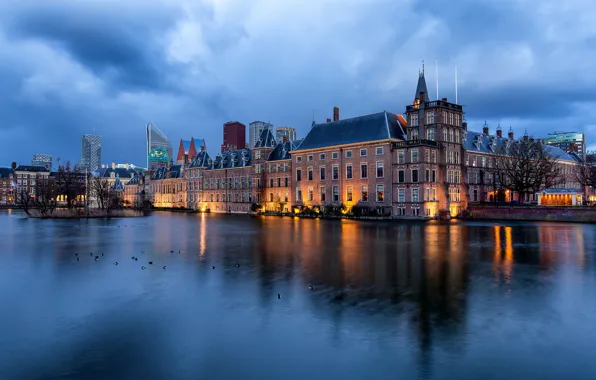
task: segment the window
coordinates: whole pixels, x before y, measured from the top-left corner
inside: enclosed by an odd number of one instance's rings
[[[261,159],[261,152],[260,150],[256,150],[255,153],[255,159]]]
[[[398,202],[403,203],[405,202],[405,189],[403,188],[399,188],[398,191]]]
[[[339,179],[339,169],[338,165],[333,165],[332,170],[332,179],[335,180]]]
[[[461,132],[457,131],[455,133],[455,141],[456,143],[460,143],[460,133]]]
[[[338,159],[338,152],[332,152],[332,159]]]
[[[435,122],[435,117],[434,112],[430,111],[431,112],[427,112],[426,117],[426,124],[434,124]]]
[[[447,138],[447,128],[443,128],[443,141],[447,142],[448,141]]]
[[[274,171],[274,166],[273,164],[269,164],[268,169],[270,174],[271,173]]]
[[[339,202],[339,190],[338,186],[333,186],[333,190],[332,199],[333,202]]]
[[[280,172],[280,164],[276,164],[276,172]]]
[[[478,191],[479,190],[475,189],[473,191],[473,197],[472,201],[475,202],[479,201],[478,200]]]
[[[431,170],[427,169],[425,171],[425,182],[430,182],[430,171]]]
[[[417,188],[412,188],[412,202],[419,202],[419,189]]]
[[[274,201],[274,197],[273,193],[269,193],[270,197],[269,198],[269,202],[273,202]]]
[[[410,118],[411,120],[411,126],[418,126],[418,114],[411,114]]]
[[[432,171],[432,182],[436,182],[436,171],[434,168]]]
[[[476,156],[472,156],[472,166],[475,167],[477,166],[477,160]]]
[[[308,155],[307,157],[307,161],[312,161],[313,160],[313,156],[312,155]]]
[[[352,179],[353,177],[352,168],[352,164],[347,164],[346,167],[346,178],[348,179]]]
[[[361,201],[363,202],[367,202],[368,200],[368,186],[364,185],[362,185],[361,188]]]
[[[376,201],[379,202],[383,202],[384,200],[384,185],[380,184],[376,185]]]
[[[313,180],[313,168],[311,167],[310,166],[307,170],[307,172],[308,180],[311,181]]]
[[[302,202],[302,192],[300,187],[297,187],[296,190],[296,202]]]
[[[383,147],[376,147],[376,155],[382,155],[383,153]]]
[[[277,178],[277,187],[281,187],[281,178]]]
[[[347,186],[346,195],[346,201],[348,202],[352,202],[353,200],[353,187],[351,186]]]
[[[272,177],[270,180],[270,186],[268,187],[274,187],[274,180]]]
[[[297,163],[302,161],[302,157],[301,156],[297,156],[296,159],[296,161]]]
[[[367,155],[367,150],[365,149],[361,149],[360,152],[360,156],[362,157],[366,157]]]
[[[454,141],[453,129],[449,129],[448,133],[449,135],[449,141],[452,142]]]
[[[311,186],[309,186],[308,189],[307,197],[308,201],[312,202],[313,200],[313,187]]]
[[[417,140],[419,137],[419,133],[417,128],[413,129],[412,128],[411,133],[410,140]]]
[[[430,190],[431,189],[427,188],[425,190],[425,196],[424,200],[426,201],[430,201]]]
[[[352,152],[351,150],[349,151],[345,151],[345,157],[347,158],[351,158],[352,156]]]
[[[399,170],[398,173],[398,183],[404,183],[405,181],[405,171],[403,170]]]
[[[284,171],[288,171],[289,167],[289,165],[286,161],[286,163],[284,163]]]
[[[320,199],[321,203],[324,203],[326,200],[326,187],[322,186],[321,188],[320,186]]]
[[[384,174],[383,166],[383,162],[381,161],[377,161],[376,165],[377,171],[377,178],[383,178]]]
[[[482,167],[486,167],[486,157],[482,157]]]
[[[413,169],[411,173],[412,175],[412,183],[418,183],[419,178],[418,173],[419,175],[418,169]]]
[[[426,132],[427,132],[427,137],[425,137],[429,140],[435,140],[435,129],[433,128],[428,128]]]
[[[418,149],[412,149],[411,154],[411,163],[417,163],[419,161],[418,154]]]
[[[288,187],[288,178],[286,178],[288,177],[284,178],[284,187]]]
[[[261,173],[261,164],[255,164],[255,173],[257,174]]]
[[[404,164],[405,162],[405,152],[403,151],[398,151],[398,160],[397,158],[398,164]]]
[[[320,160],[324,160],[326,159],[326,155],[323,153],[324,154],[320,154],[319,158]]]
[[[453,113],[449,113],[449,124],[452,125],[454,124],[454,116],[453,118],[454,114]]]
[[[361,178],[363,179],[368,178],[367,167],[367,163],[361,163]]]
[[[436,163],[437,161],[437,157],[436,152],[437,151],[433,150],[432,149],[431,154],[432,163]]]
[[[323,166],[321,167],[320,168],[320,180],[325,180],[326,178],[326,171],[324,166]]]
[[[425,163],[429,163],[430,161],[430,151],[429,149],[425,149],[424,152],[425,157],[424,161]]]
[[[301,168],[297,168],[296,171],[296,180],[297,182],[301,181]]]
[[[460,116],[459,114],[455,114],[455,124],[456,126],[460,126],[461,125],[460,120]]]
[[[436,201],[436,188],[433,188],[432,191],[432,200],[435,201]]]

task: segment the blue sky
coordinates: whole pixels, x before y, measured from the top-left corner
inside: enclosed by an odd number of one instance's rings
[[[537,137],[556,130],[587,132],[589,146],[596,146],[593,136],[596,128],[596,10],[589,1],[519,0],[458,0],[447,6],[445,1],[375,0],[192,0],[132,0],[40,1],[26,0],[0,3],[0,112],[2,116],[0,165],[29,161],[33,153],[46,153],[79,162],[82,133],[97,133],[103,137],[103,162],[129,162],[144,165],[144,126],[151,120],[176,144],[181,137],[206,138],[209,152],[215,154],[222,140],[222,123],[235,119],[247,124],[255,119],[295,127],[300,137],[306,135],[314,114],[318,122],[332,116],[333,105],[340,107],[341,118],[382,111],[403,112],[413,98],[419,67],[425,59],[429,90],[435,98],[435,59],[439,60],[439,96],[454,100],[454,65],[458,67],[460,103],[464,105],[470,129],[479,130],[486,119],[492,132],[499,122],[506,130],[511,125],[519,136],[526,130]]]

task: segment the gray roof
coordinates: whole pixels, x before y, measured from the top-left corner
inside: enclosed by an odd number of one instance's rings
[[[210,168],[213,163],[212,159],[210,157],[207,152],[203,150],[203,151],[198,152],[197,156],[193,159],[189,166],[189,168]]]
[[[44,167],[46,166],[30,165],[20,165],[14,170],[17,171],[37,172],[49,172],[48,168]]]
[[[272,133],[270,129],[266,128],[261,133],[255,145],[255,148],[265,148],[263,147],[273,148],[277,145],[276,140]]]
[[[384,111],[383,112],[332,122],[314,124],[307,135],[297,149],[298,150],[315,149],[330,146],[358,143],[388,139],[406,140],[403,127],[395,114]]]
[[[235,150],[223,152],[222,154],[216,156],[216,157],[212,164],[208,169],[225,169],[241,167],[247,167],[252,165],[252,154],[251,150],[247,149],[242,149],[240,150]]]
[[[291,158],[290,151],[296,150],[297,146],[296,146],[295,142],[291,142],[287,141],[289,142],[280,143],[276,146],[274,150],[271,151],[268,157],[268,161],[287,160]]]
[[[162,180],[166,178],[167,177],[168,169],[165,167],[159,167],[154,171],[152,175],[151,180]]]
[[[124,191],[124,188],[119,176],[116,176],[116,179],[113,186],[113,190],[116,191]]]
[[[112,172],[113,173],[117,176],[121,178],[132,178],[136,175],[136,171],[130,168],[129,169],[123,168],[113,168],[110,167],[106,168],[102,168],[98,169],[98,176],[101,177],[107,178],[111,177]]]
[[[12,168],[2,167],[0,167],[0,178],[10,178],[10,177],[12,173]]]
[[[429,96],[424,75],[424,71],[422,71],[419,75],[418,83],[417,84],[416,93],[414,99],[420,99],[420,93],[423,92],[425,93],[425,101],[430,101],[430,100]]]
[[[498,137],[495,135],[487,135],[477,132],[468,131],[463,142],[463,147],[465,151],[492,154],[497,154],[504,155],[508,154],[510,143],[520,140],[509,140],[508,138]],[[561,160],[564,160],[576,162],[578,160],[557,147],[544,144],[544,148],[551,156]]]
[[[138,185],[140,182],[140,176],[137,172],[127,183],[126,181],[126,185]]]

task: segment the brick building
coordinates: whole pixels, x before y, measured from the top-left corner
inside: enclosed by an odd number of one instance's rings
[[[13,203],[14,199],[14,195],[12,183],[13,181],[13,172],[12,168],[0,167],[0,205],[9,205]]]
[[[186,190],[187,184],[184,175],[184,167],[180,165],[174,165],[168,169],[165,167],[158,167],[152,174],[151,179],[151,183],[149,187],[150,193],[153,200],[153,205],[158,208],[182,208],[186,207]]]
[[[50,170],[43,166],[23,165],[19,165],[14,169],[14,173],[15,181],[17,189],[24,189],[30,194],[35,195],[35,187],[36,181],[41,180],[47,179],[50,175]]]
[[[238,121],[234,121],[232,122],[228,122],[223,125],[223,143],[221,147],[221,151],[224,152],[228,150],[241,150],[246,148],[246,126]]]

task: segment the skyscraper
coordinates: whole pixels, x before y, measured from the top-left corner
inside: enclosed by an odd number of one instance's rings
[[[52,169],[52,155],[46,154],[34,154],[31,161],[31,165],[36,166],[43,166],[50,170]]]
[[[101,136],[88,134],[82,135],[82,148],[81,163],[82,167],[86,169],[91,172],[98,170],[101,164]]]
[[[173,157],[173,151],[172,146],[170,141],[161,130],[158,129],[153,123],[149,122],[146,126],[146,143],[147,165],[147,169],[154,169],[161,166],[171,166]]]
[[[295,141],[296,139],[296,130],[295,128],[287,127],[278,127],[276,130],[276,139],[278,143],[282,143],[286,141]]]
[[[581,159],[585,158],[586,154],[585,135],[581,133],[573,132],[560,132],[556,131],[553,133],[549,134],[549,136],[541,139],[545,144],[556,146],[560,148],[567,153],[576,153]]]
[[[254,148],[263,130],[268,129],[273,133],[273,126],[272,124],[260,121],[255,121],[249,124],[249,148]]]
[[[229,150],[235,150],[244,149],[246,146],[246,126],[238,121],[232,121],[224,124],[223,129],[223,143],[221,148],[222,152]]]

